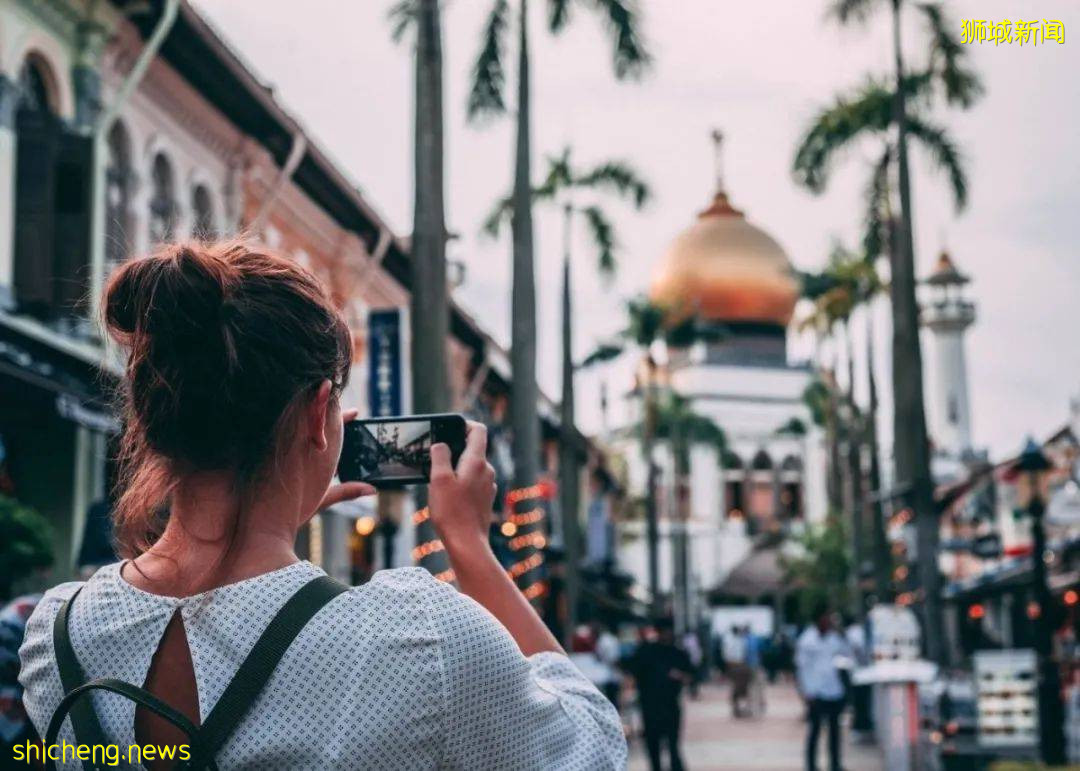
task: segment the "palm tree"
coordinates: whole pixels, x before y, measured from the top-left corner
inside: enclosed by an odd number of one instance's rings
[[[580,539],[578,529],[581,449],[576,442],[572,315],[571,262],[571,239],[575,215],[579,215],[586,226],[596,254],[598,272],[607,279],[614,275],[616,267],[615,252],[618,245],[610,218],[598,203],[580,205],[576,200],[583,195],[606,193],[631,202],[639,211],[651,197],[650,189],[637,172],[624,162],[611,160],[586,169],[577,169],[571,162],[571,149],[567,146],[561,155],[547,158],[548,168],[543,182],[532,190],[533,200],[560,203],[563,213],[562,320],[562,382],[560,427],[559,488],[561,517],[566,569],[565,585],[567,610],[566,635],[570,636],[576,626],[577,592],[579,585]],[[510,218],[513,204],[509,195],[498,202],[484,224],[484,232],[493,238],[498,236],[504,222]]]
[[[704,323],[695,315],[687,315],[656,305],[643,296],[629,300],[627,304],[628,326],[612,339],[602,344],[582,362],[581,367],[589,367],[616,359],[629,349],[637,352],[643,362],[643,371],[636,388],[642,399],[641,444],[647,470],[646,495],[646,523],[648,588],[650,595],[650,614],[658,618],[661,612],[658,565],[658,544],[657,469],[654,456],[654,447],[659,425],[658,378],[659,367],[654,352],[657,345],[661,344],[668,349],[684,349],[699,341],[708,342],[719,340],[725,331],[715,323]]]
[[[439,413],[451,409],[447,353],[449,330],[449,305],[446,262],[447,231],[445,223],[444,184],[441,20],[439,0],[403,0],[392,8],[389,14],[395,40],[399,40],[412,28],[415,32],[414,217],[411,249],[410,329],[411,333],[412,410],[418,413]],[[418,543],[436,536],[429,521],[419,524]],[[391,517],[384,517],[384,537],[392,539],[395,529]],[[434,555],[433,565],[446,569],[442,559]]]
[[[674,461],[676,512],[673,542],[673,592],[675,615],[679,633],[695,628],[690,618],[688,533],[687,526],[690,516],[690,479],[691,468],[690,451],[695,444],[709,444],[716,449],[718,458],[722,458],[727,446],[726,437],[722,429],[713,420],[694,411],[689,400],[671,390],[657,406],[656,439],[669,441]]]
[[[516,0],[518,30],[517,45],[516,151],[511,213],[513,252],[511,351],[512,384],[510,412],[513,435],[514,476],[517,487],[530,487],[538,476],[540,439],[537,407],[535,277],[532,216],[530,61],[528,27],[528,0]],[[647,67],[650,58],[639,35],[639,17],[634,0],[547,0],[547,25],[550,32],[557,35],[566,29],[576,6],[582,5],[603,15],[607,32],[613,47],[614,72],[618,79],[637,76]],[[472,120],[506,113],[506,74],[504,65],[511,12],[511,0],[494,0],[483,30],[481,49],[474,64],[467,113]]]
[[[861,618],[865,608],[860,588],[861,568],[866,562],[864,525],[867,506],[862,465],[862,446],[869,433],[868,423],[873,417],[864,414],[856,402],[854,394],[855,382],[851,319],[858,308],[869,303],[884,287],[871,261],[836,244],[823,274],[804,277],[804,295],[814,300],[814,311],[808,319],[821,333],[828,334],[838,325],[842,330],[847,364],[847,392],[843,393],[831,377],[822,381],[830,387],[826,425],[829,441],[831,505],[838,510],[841,499],[850,512],[853,558],[856,569],[852,574],[857,615]],[[868,360],[868,369],[873,397],[876,402],[872,360]],[[844,465],[847,479],[844,495],[841,491]],[[846,460],[842,456],[841,444],[846,444]],[[871,444],[871,450],[876,453],[876,445]],[[875,545],[879,533],[875,530]]]
[[[958,204],[962,206],[965,194],[957,152],[943,130],[921,119],[918,108],[927,106],[939,92],[948,104],[968,108],[982,92],[976,73],[967,68],[964,49],[950,32],[938,3],[915,3],[908,0],[834,0],[830,12],[842,24],[867,21],[876,9],[888,2],[892,11],[894,67],[891,86],[872,82],[861,99],[842,107],[871,108],[864,111],[828,110],[841,120],[830,124],[818,120],[796,156],[796,175],[812,189],[820,189],[833,151],[866,134],[895,134],[879,167],[886,176],[895,162],[900,205],[891,259],[891,286],[893,333],[894,451],[898,481],[909,489],[908,499],[916,515],[920,581],[928,656],[934,661],[945,663],[947,653],[942,635],[943,615],[940,594],[940,575],[937,563],[938,520],[934,502],[925,416],[912,229],[911,186],[908,151],[908,137],[918,140],[931,150],[938,165],[949,171]],[[901,42],[901,15],[908,6],[923,16],[929,31],[929,55],[924,68],[909,73],[904,65]],[[816,182],[809,172],[815,168],[822,173]]]

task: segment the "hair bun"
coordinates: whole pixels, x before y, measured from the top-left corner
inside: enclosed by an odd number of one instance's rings
[[[108,329],[119,342],[128,344],[137,332],[144,333],[154,340],[167,344],[214,337],[221,324],[228,287],[232,283],[230,267],[215,255],[199,251],[185,245],[175,245],[153,255],[127,262],[114,273],[106,289],[105,304],[105,321]]]

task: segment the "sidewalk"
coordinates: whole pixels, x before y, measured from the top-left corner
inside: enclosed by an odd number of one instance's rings
[[[800,771],[803,766],[805,724],[802,720],[802,704],[792,685],[781,683],[767,688],[767,711],[763,718],[736,720],[731,717],[727,685],[708,685],[703,687],[697,701],[686,700],[684,708],[683,757],[688,771],[734,771],[738,769],[751,769],[755,771]],[[881,771],[882,763],[875,747],[851,744],[849,732],[844,731],[845,745],[842,761],[845,771]],[[636,738],[631,741],[630,771],[648,771],[648,762],[642,739]],[[819,744],[819,768],[827,771],[826,735],[824,731]]]

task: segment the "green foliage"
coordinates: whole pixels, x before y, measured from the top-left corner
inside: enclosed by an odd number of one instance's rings
[[[798,437],[803,437],[808,433],[808,429],[805,423],[799,417],[793,417],[776,429],[776,434]]]
[[[509,0],[495,0],[482,31],[480,51],[473,67],[468,103],[468,115],[471,120],[504,114],[506,110],[505,94],[506,72],[504,60],[506,53],[506,34],[511,12]],[[588,7],[600,16],[612,46],[613,67],[618,80],[640,77],[651,63],[651,57],[640,34],[641,21],[635,0],[580,0],[576,4]],[[556,36],[564,31],[570,23],[573,0],[548,0],[547,11],[548,31]]]
[[[387,19],[391,26],[391,36],[394,43],[399,43],[414,24],[419,11],[418,0],[399,0],[387,11]]]
[[[674,392],[668,392],[657,404],[655,416],[656,420],[655,437],[672,443],[677,463],[684,474],[689,468],[689,451],[692,445],[702,443],[714,446],[722,458],[727,449],[726,433],[713,420],[694,411],[688,399]],[[638,426],[639,431],[643,430],[644,426]]]
[[[506,76],[504,63],[505,37],[510,12],[508,0],[495,0],[484,27],[481,49],[473,69],[471,87],[467,105],[468,117],[472,120],[488,116],[503,114],[506,110],[504,95]]]
[[[874,268],[874,262],[852,252],[839,244],[835,244],[825,270],[819,274],[802,273],[803,296],[814,301],[814,311],[801,322],[803,327],[812,327],[824,334],[829,333],[837,323],[848,323],[856,307],[869,301],[885,287]]]
[[[52,530],[47,520],[35,510],[21,504],[12,498],[0,495],[0,598],[9,599],[14,583],[29,576],[36,570],[46,568],[53,563]]]
[[[627,325],[614,339],[604,342],[581,363],[582,368],[615,359],[630,346],[646,352],[654,343],[662,341],[671,348],[686,348],[698,342],[715,342],[723,339],[727,331],[722,325],[705,321],[696,315],[681,315],[674,309],[654,303],[646,296],[638,296],[628,300],[626,305],[628,321]]]
[[[818,376],[803,391],[803,400],[809,409],[814,424],[820,427],[825,426],[831,406],[830,394],[827,386]]]
[[[799,540],[803,553],[797,556],[782,558],[787,580],[797,597],[798,605],[804,618],[809,619],[815,605],[824,603],[837,610],[846,609],[850,604],[850,579],[852,568],[849,539],[847,529],[841,517],[834,512],[829,515],[824,524],[810,528]]]
[[[630,202],[639,211],[651,198],[651,188],[630,165],[622,161],[608,160],[588,170],[578,171],[572,165],[570,147],[565,147],[560,155],[547,157],[547,170],[542,183],[532,189],[532,202],[563,200],[565,205],[582,215],[596,253],[598,271],[607,279],[615,273],[617,242],[611,220],[601,206],[594,204],[578,207],[571,203],[571,198],[584,194],[608,193],[619,199]],[[503,224],[509,221],[512,214],[512,197],[506,196],[499,199],[484,221],[481,231],[489,237],[496,238],[501,234]]]

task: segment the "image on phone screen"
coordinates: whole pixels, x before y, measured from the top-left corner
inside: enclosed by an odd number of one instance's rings
[[[430,449],[432,442],[431,421],[424,420],[395,422],[357,423],[359,445],[358,457],[361,478],[372,481],[387,481],[425,479],[430,475]]]

